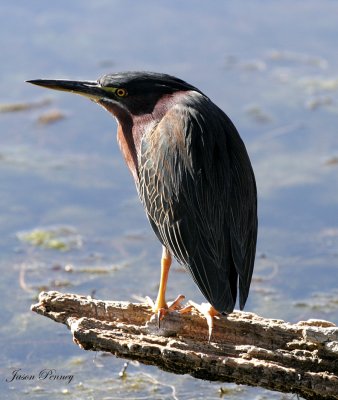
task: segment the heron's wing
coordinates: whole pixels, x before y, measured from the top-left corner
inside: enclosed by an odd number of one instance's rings
[[[231,150],[230,160],[231,164],[231,181],[229,215],[228,215],[230,228],[231,246],[232,258],[239,276],[239,301],[240,309],[243,309],[248,296],[253,270],[256,250],[257,232],[258,225],[257,218],[257,195],[255,179],[251,164],[244,144],[241,139],[235,127],[234,126],[229,137],[229,143]]]
[[[196,93],[197,99],[190,103],[177,105],[170,110],[154,129],[143,137],[141,149],[139,193],[148,215],[151,224],[160,241],[175,255],[179,262],[187,266],[199,288],[211,304],[219,311],[231,312],[235,306],[237,287],[237,276],[240,276],[240,286],[246,298],[251,278],[255,245],[251,243],[253,232],[249,227],[252,223],[249,217],[256,212],[249,199],[242,199],[241,194],[247,192],[245,186],[255,187],[253,175],[251,169],[249,176],[241,176],[241,161],[249,162],[244,146],[239,138],[236,130],[225,114],[206,98]],[[238,157],[233,159],[232,150],[239,152]],[[237,189],[234,185],[241,185]],[[239,204],[232,204],[235,200]]]

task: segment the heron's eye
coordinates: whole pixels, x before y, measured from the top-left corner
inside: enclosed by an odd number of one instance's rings
[[[119,97],[126,97],[128,94],[126,90],[122,88],[118,88],[115,93],[117,93],[115,94]]]

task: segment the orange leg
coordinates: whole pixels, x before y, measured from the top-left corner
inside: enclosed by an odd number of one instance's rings
[[[161,272],[160,283],[156,302],[154,303],[152,299],[147,296],[146,298],[147,302],[151,307],[153,312],[157,315],[159,328],[160,326],[160,322],[170,311],[179,310],[180,313],[185,313],[190,312],[193,307],[197,310],[206,318],[209,330],[209,343],[211,339],[214,318],[217,318],[221,314],[213,308],[209,303],[203,303],[200,305],[191,301],[183,309],[180,304],[186,297],[180,294],[174,301],[167,304],[166,299],[166,291],[169,272],[172,260],[171,254],[167,248],[163,246],[161,262]]]
[[[160,284],[157,298],[155,304],[149,297],[145,297],[148,303],[152,308],[152,311],[157,314],[159,322],[167,313],[181,308],[180,303],[184,300],[185,296],[179,295],[174,301],[167,304],[166,299],[166,292],[168,277],[172,259],[171,255],[167,248],[163,246],[162,256],[161,263],[161,271]]]
[[[170,252],[163,246],[162,256],[161,263],[161,271],[160,284],[157,298],[154,307],[153,312],[157,312],[161,309],[166,309],[168,308],[165,297],[166,291],[169,272],[172,260]]]

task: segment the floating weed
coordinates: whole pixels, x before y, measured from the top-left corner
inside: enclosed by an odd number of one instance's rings
[[[327,160],[326,159],[325,165],[330,166],[337,166],[338,164],[338,156],[333,156],[335,157],[332,157]]]
[[[129,265],[126,263],[122,263],[120,264],[115,264],[104,266],[96,266],[78,267],[73,269],[74,272],[89,274],[95,274],[99,275],[102,274],[109,274],[109,273],[117,271],[124,268]]]
[[[316,292],[310,297],[306,299],[294,303],[294,306],[300,308],[305,308],[310,309],[313,311],[318,311],[326,313],[329,313],[338,309],[338,289],[334,289],[328,292]]]
[[[326,69],[328,65],[328,61],[324,58],[303,53],[285,50],[279,50],[275,49],[270,51],[266,54],[266,58],[268,61],[279,62],[283,62],[300,64],[309,65],[322,69]]]
[[[45,391],[43,387],[39,386],[34,386],[36,387],[31,388],[31,391],[34,393],[41,393]]]
[[[84,357],[74,357],[70,359],[68,363],[70,367],[71,366],[78,366],[83,365],[87,363],[87,359]]]
[[[220,387],[218,391],[220,399],[221,398],[235,395],[238,393],[243,391],[238,387],[232,386],[226,386],[224,387]]]
[[[105,265],[100,264],[98,265],[78,265],[78,266],[71,264],[66,264],[64,267],[60,266],[53,266],[52,269],[54,271],[62,271],[68,273],[90,274],[99,275],[109,274],[113,272],[118,271],[125,268],[129,266],[129,262],[120,262],[122,263],[117,263]]]
[[[50,104],[52,100],[48,99],[41,99],[43,100],[32,102],[26,102],[10,103],[6,103],[0,104],[0,113],[4,113],[15,112],[25,111],[29,110],[43,107]]]
[[[51,110],[47,112],[40,115],[37,120],[39,124],[44,125],[54,123],[61,120],[65,118],[65,114],[62,112],[58,110]]]
[[[101,276],[106,276],[122,269],[129,265],[129,263],[125,262],[104,265],[100,264],[89,265],[82,265],[81,263],[65,264],[58,262],[51,265],[47,262],[32,259],[29,263],[23,263],[18,265],[19,271],[19,284],[21,289],[30,295],[29,299],[38,300],[38,293],[43,291],[60,290],[75,287],[84,282],[88,282],[88,279]],[[94,298],[95,294],[95,289],[90,296]]]
[[[315,110],[321,107],[329,106],[333,104],[334,102],[332,97],[328,96],[314,96],[306,100],[305,105],[306,108],[310,110]]]
[[[63,288],[72,286],[71,282],[67,280],[52,280],[49,285],[52,288]]]
[[[175,386],[170,384],[164,383],[157,379],[153,376],[143,373],[131,375],[122,380],[124,388],[129,392],[138,392],[146,394],[151,395],[150,399],[154,397],[154,395],[159,396],[170,396],[170,399],[177,400],[176,394],[176,390]],[[141,397],[144,398],[150,398],[148,397]],[[140,396],[136,398],[141,398]]]
[[[260,105],[251,105],[247,107],[246,107],[245,111],[247,115],[251,117],[255,122],[260,123],[267,123],[272,121],[272,116],[265,111]]]
[[[320,77],[303,77],[305,78],[301,78],[299,82],[301,86],[302,86],[306,89],[312,92],[321,90],[322,91],[334,91],[338,90],[338,78],[336,77],[332,78]]]
[[[278,262],[270,258],[266,255],[262,254],[257,256],[256,260],[255,275],[253,276],[253,280],[257,282],[265,282],[265,281],[274,279],[278,274],[279,272],[279,267],[280,269]]]

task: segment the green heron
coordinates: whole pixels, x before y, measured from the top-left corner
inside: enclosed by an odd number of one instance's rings
[[[242,310],[248,297],[255,257],[257,232],[257,197],[254,173],[244,144],[229,117],[197,88],[175,77],[166,74],[146,72],[123,72],[103,76],[97,81],[33,80],[27,82],[48,88],[75,93],[85,96],[102,106],[116,118],[118,123],[117,136],[119,145],[136,185],[137,191],[153,230],[163,246],[160,285],[156,302],[152,303],[153,311],[157,313],[160,319],[171,309],[179,308],[180,297],[168,307],[165,297],[168,276],[172,255],[187,268],[196,284],[211,306],[208,310],[208,316],[233,312],[239,290],[239,305]]]

